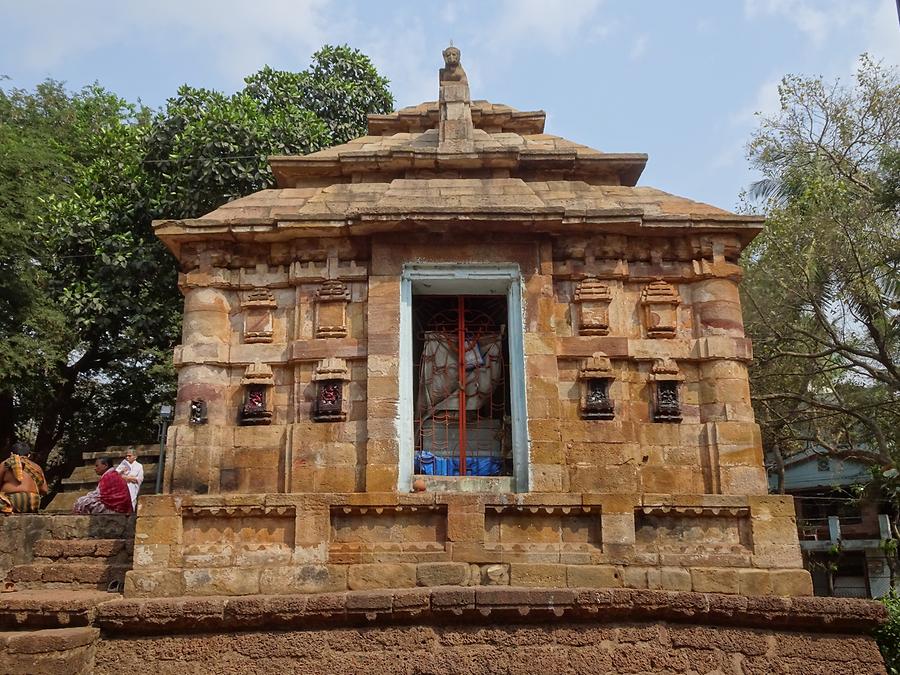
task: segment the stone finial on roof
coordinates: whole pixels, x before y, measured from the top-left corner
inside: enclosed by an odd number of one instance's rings
[[[471,111],[471,100],[467,77],[460,61],[460,49],[451,46],[443,51],[445,67],[440,69],[439,80],[439,106],[440,110],[439,129],[439,152],[471,152],[473,148],[473,132],[474,128]]]

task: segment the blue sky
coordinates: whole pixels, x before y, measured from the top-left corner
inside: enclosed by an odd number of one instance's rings
[[[740,191],[753,179],[744,156],[744,145],[757,124],[754,112],[773,112],[778,109],[777,83],[786,72],[850,79],[862,51],[893,65],[900,63],[900,33],[895,0],[557,0],[474,0],[351,2],[344,0],[136,0],[103,1],[0,0],[0,73],[10,78],[4,86],[30,87],[46,77],[65,80],[72,89],[96,81],[127,98],[158,107],[183,83],[231,91],[240,87],[242,78],[268,63],[276,68],[303,69],[314,51],[324,43],[347,43],[368,53],[391,83],[399,107],[435,99],[442,49],[451,39],[460,47],[474,97],[548,112],[548,131],[605,151],[647,152],[651,157],[641,183],[727,208],[735,208]]]

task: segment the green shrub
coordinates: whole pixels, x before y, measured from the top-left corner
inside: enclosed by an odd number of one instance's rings
[[[889,675],[900,675],[900,596],[893,588],[882,600],[888,611],[888,621],[876,631],[875,636],[886,666]]]

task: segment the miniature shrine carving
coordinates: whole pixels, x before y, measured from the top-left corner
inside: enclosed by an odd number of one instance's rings
[[[244,425],[266,425],[271,423],[273,415],[271,396],[271,390],[275,384],[271,368],[266,364],[256,362],[246,367],[244,378],[241,381],[243,395],[240,413],[240,423]]]
[[[578,334],[583,335],[607,335],[609,331],[609,306],[611,302],[611,295],[608,285],[593,277],[589,277],[582,280],[577,284],[574,296],[574,304],[577,314]]]
[[[678,321],[677,309],[681,301],[677,289],[662,279],[657,279],[644,288],[641,295],[641,303],[643,311],[643,324],[649,338],[672,338],[676,337]]]
[[[316,397],[313,415],[313,419],[318,422],[332,422],[343,421],[347,419],[349,404],[348,398],[345,394],[345,385],[350,379],[349,370],[344,360],[339,358],[326,358],[317,365],[313,379],[316,384]]]
[[[351,300],[349,291],[344,283],[336,279],[332,279],[324,281],[316,293],[315,338],[333,338],[346,337],[348,333],[346,314],[347,303]]]
[[[579,373],[579,378],[582,383],[582,394],[581,415],[584,420],[609,420],[615,417],[614,402],[610,395],[610,387],[615,378],[608,357],[601,352],[595,352],[591,358],[586,361]]]
[[[651,369],[653,400],[653,421],[658,422],[681,422],[682,414],[680,398],[680,384],[684,377],[679,371],[677,364],[673,359],[656,359]]]
[[[272,291],[267,288],[258,288],[246,294],[241,306],[244,318],[244,324],[243,339],[245,343],[270,343],[273,339],[273,310],[277,305]]]
[[[204,424],[207,422],[207,402],[201,399],[191,400],[189,410],[189,423],[193,425]]]

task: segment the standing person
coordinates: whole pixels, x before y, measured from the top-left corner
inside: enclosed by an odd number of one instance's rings
[[[114,513],[129,514],[133,511],[132,503],[128,485],[119,473],[112,467],[112,459],[105,457],[95,460],[95,472],[100,478],[96,489],[77,499],[74,505],[73,512],[80,515],[110,514]]]
[[[141,463],[137,461],[136,453],[134,447],[129,447],[125,457],[119,465],[116,470],[123,478],[126,482],[131,496],[133,510],[136,511],[136,505],[138,494],[144,478],[144,471]]]
[[[0,513],[4,514],[21,513],[36,513],[39,509],[41,496],[47,494],[48,488],[42,469],[34,462],[29,459],[30,449],[27,443],[20,441],[12,446],[10,457],[0,464]]]

